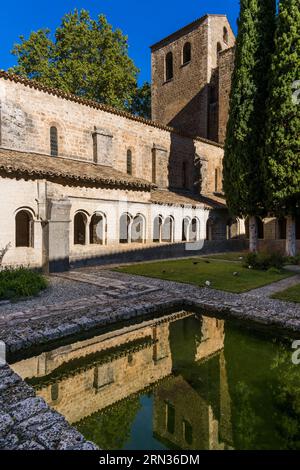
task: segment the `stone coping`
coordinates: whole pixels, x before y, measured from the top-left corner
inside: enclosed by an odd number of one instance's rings
[[[29,386],[16,374],[6,365],[0,367],[0,450],[97,450],[98,448],[93,443],[86,441],[80,433],[67,423],[66,419],[61,415],[49,407],[43,399],[36,397],[34,389]]]
[[[127,280],[134,287],[146,283],[154,288],[152,292],[141,293],[135,297],[105,299],[100,295],[90,299],[81,299],[76,301],[28,310],[27,314],[19,318],[14,316],[5,323],[0,326],[0,339],[6,343],[9,356],[20,354],[25,355],[35,348],[53,347],[57,340],[72,341],[82,335],[95,335],[97,329],[123,321],[162,315],[183,310],[201,312],[207,315],[213,315],[226,319],[232,318],[264,327],[278,329],[300,334],[300,305],[263,298],[257,298],[248,294],[233,294],[195,286],[101,270],[101,276],[114,283]],[[84,440],[83,436],[66,422],[65,418],[53,410],[41,399],[36,397],[34,390],[30,387],[6,365],[0,368],[0,449],[68,449],[89,450],[96,449],[95,445]],[[94,267],[93,274],[98,271]]]

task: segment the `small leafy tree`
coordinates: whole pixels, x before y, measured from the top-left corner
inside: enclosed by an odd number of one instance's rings
[[[14,73],[34,79],[44,85],[55,87],[70,93],[123,109],[130,110],[134,103],[142,102],[142,98],[147,88],[146,84],[141,90],[137,87],[137,78],[138,70],[128,55],[128,40],[119,29],[113,29],[104,15],[99,15],[96,20],[91,18],[89,12],[75,10],[63,17],[60,27],[56,29],[53,41],[49,29],[43,29],[32,33],[27,40],[22,35],[20,44],[15,44],[12,53],[18,58],[18,64],[10,70]],[[135,105],[134,109],[138,110],[139,106]]]
[[[151,119],[151,85],[147,82],[145,82],[143,86],[137,89],[131,105],[130,110],[133,114],[143,117],[147,119]]]

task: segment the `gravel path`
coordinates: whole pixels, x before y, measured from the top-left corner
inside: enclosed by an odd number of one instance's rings
[[[12,303],[8,302],[0,303],[0,316],[8,313],[12,313],[37,307],[46,306],[74,300],[96,295],[99,291],[99,287],[92,285],[77,282],[62,278],[50,276],[49,279],[49,287],[43,291],[36,297]]]
[[[300,275],[295,275],[297,276],[290,277],[271,284],[265,286],[260,288],[254,289],[248,292],[247,294],[252,296],[257,297],[263,298],[270,297],[274,294],[280,292],[298,284],[300,284]]]

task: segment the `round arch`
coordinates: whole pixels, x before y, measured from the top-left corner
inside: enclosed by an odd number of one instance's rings
[[[74,231],[74,245],[86,245],[87,242],[86,237],[86,228],[88,221],[88,217],[86,212],[84,211],[77,211],[74,216],[74,225],[73,223]]]
[[[107,244],[107,218],[105,213],[99,212],[95,212],[92,216],[90,220],[89,228],[90,244],[94,244],[103,245]]]

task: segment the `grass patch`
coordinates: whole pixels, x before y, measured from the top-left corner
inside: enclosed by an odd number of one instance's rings
[[[241,261],[245,260],[248,253],[247,251],[243,252],[231,252],[219,254],[206,255],[202,257],[204,258],[207,259],[213,259],[231,261]],[[243,258],[242,260],[239,258]]]
[[[217,260],[212,260],[200,258],[198,259],[192,259],[176,260],[139,264],[117,268],[116,271],[132,274],[197,285],[201,287],[205,286],[206,281],[210,281],[211,288],[236,293],[242,293],[283,279],[291,276],[293,274],[286,271],[278,272],[251,270],[242,266],[242,262],[237,263],[233,262]],[[234,275],[237,271],[238,275]]]
[[[30,270],[25,268],[14,269],[6,269],[0,272],[0,300],[17,300],[17,299],[29,297],[37,295],[39,292],[47,287],[47,281],[45,277],[39,273]]]
[[[300,303],[300,283],[296,285],[291,287],[285,290],[272,295],[272,298],[287,301],[289,302]]]

